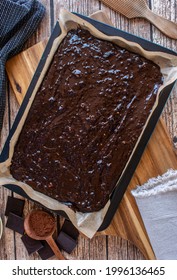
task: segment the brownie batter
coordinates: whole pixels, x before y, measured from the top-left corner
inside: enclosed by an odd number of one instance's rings
[[[16,146],[11,167],[11,173],[14,178],[28,184],[34,189],[70,206],[77,211],[90,212],[99,210],[105,205],[121,174],[132,152],[155,102],[158,90],[163,80],[159,67],[152,62],[136,54],[130,52],[110,42],[97,39],[85,30],[79,29],[70,31],[60,45],[32,105],[28,116]]]

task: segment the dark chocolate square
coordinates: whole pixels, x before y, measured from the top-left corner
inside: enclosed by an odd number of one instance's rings
[[[69,220],[65,220],[62,226],[61,231],[65,232],[65,233],[74,239],[77,240],[78,236],[79,236],[79,232],[76,228]]]
[[[68,253],[70,254],[77,245],[77,241],[67,234],[65,232],[61,231],[60,232],[57,238],[57,243],[60,249],[62,249]]]
[[[8,197],[8,198],[6,206],[5,215],[8,216],[10,212],[15,214],[19,216],[22,216],[23,215],[23,211],[25,202],[26,201],[18,198],[16,198],[9,196]]]
[[[39,249],[38,252],[38,253],[42,260],[46,260],[52,257],[53,255],[54,257],[54,253],[46,241],[42,241],[43,248]]]
[[[9,213],[8,219],[7,220],[6,227],[11,229],[12,230],[13,230],[23,235],[24,231],[24,219],[22,217],[18,216],[17,215],[13,213]]]
[[[43,248],[43,246],[41,242],[42,241],[36,240],[35,240],[31,238],[26,234],[21,237],[22,241],[24,244],[27,250],[29,255],[32,255],[30,254],[34,253],[42,248]]]

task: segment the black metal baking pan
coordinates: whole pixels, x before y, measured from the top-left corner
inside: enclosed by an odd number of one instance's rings
[[[126,174],[122,176],[120,181],[118,185],[113,192],[110,199],[111,202],[103,222],[99,229],[99,231],[106,229],[110,223],[115,213],[124,194],[133,175],[142,155],[145,148],[156,125],[168,98],[174,86],[175,82],[173,82],[162,90],[160,94],[159,103],[146,127],[139,143],[126,169]],[[9,144],[12,137],[16,129],[28,103],[30,97],[33,91],[35,85],[37,81],[44,66],[46,58],[48,55],[52,46],[54,39],[61,34],[61,30],[59,24],[57,23],[50,38],[46,48],[30,85],[27,92],[10,132],[0,156],[0,162],[4,162],[8,158],[9,152]],[[136,42],[140,45],[146,50],[154,52],[155,51],[159,51],[177,56],[177,54],[173,51],[156,44],[118,29],[108,25],[84,16],[79,14],[75,14],[78,16],[89,22],[93,25],[99,30],[109,36],[119,36],[124,38],[127,40]],[[3,186],[17,193],[26,198],[31,200],[23,190],[19,186],[7,184]],[[60,211],[56,211],[56,213],[68,218],[65,212]]]

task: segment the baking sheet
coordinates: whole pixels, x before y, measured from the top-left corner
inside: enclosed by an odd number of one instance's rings
[[[70,29],[77,28],[78,25],[90,31],[95,37],[114,42],[120,46],[140,54],[145,57],[152,60],[160,66],[164,77],[164,84],[159,91],[160,92],[165,87],[173,83],[177,78],[177,57],[170,54],[159,52],[150,52],[144,49],[137,43],[128,41],[123,38],[115,36],[107,36],[86,21],[64,10],[61,10],[59,21],[60,27],[62,32],[60,36],[54,39],[52,43],[50,53],[48,56],[39,78],[29,99],[25,101],[22,106],[26,108],[25,109],[17,125],[16,129],[13,128],[14,132],[10,140],[8,158],[0,164],[0,183],[3,185],[10,184],[18,186],[32,199],[39,202],[48,208],[54,210],[59,210],[65,212],[74,225],[82,232],[89,237],[92,237],[102,223],[110,205],[110,199],[103,209],[97,212],[83,214],[79,212],[75,213],[65,205],[51,198],[33,190],[31,187],[21,182],[16,181],[11,175],[9,171],[9,168],[13,154],[14,147],[24,123],[29,110],[34,99],[37,91],[52,59],[54,54],[62,40]],[[158,97],[154,106],[153,111],[147,122],[148,123],[157,107],[159,103]],[[124,174],[131,160],[131,156],[130,159],[126,166],[122,175]],[[136,150],[137,144],[132,155],[132,157]],[[141,136],[143,135],[144,131],[143,131]],[[140,141],[141,137],[140,137],[138,142]],[[122,180],[120,179],[118,183]],[[144,128],[145,131],[146,126]]]

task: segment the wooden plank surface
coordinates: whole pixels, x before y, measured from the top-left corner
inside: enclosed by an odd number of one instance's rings
[[[138,249],[129,242],[123,240],[119,237],[105,236],[97,236],[91,241],[80,236],[78,248],[68,258],[91,259],[142,259],[144,258]],[[98,1],[50,1],[50,6],[48,1],[41,1],[46,5],[47,13],[36,34],[28,41],[26,47],[28,47],[48,36],[57,17],[57,10],[60,3],[64,4],[64,6],[70,10],[79,12],[83,14],[88,15],[102,7]],[[114,12],[104,6],[102,6],[109,16],[114,25],[132,33],[151,39],[166,46],[172,45],[173,50],[177,50],[176,42],[172,42],[173,40],[168,39],[160,34],[157,30],[153,29],[147,21],[135,19],[130,21],[117,13]],[[6,229],[5,230],[5,235],[1,241],[2,248],[0,258],[5,259],[13,258],[20,259],[38,259],[37,254],[29,257],[21,243],[20,236],[16,235]],[[175,139],[176,116],[175,99],[176,88],[175,88],[164,112],[164,118],[171,132],[171,136]],[[7,110],[10,114],[6,113],[5,121],[2,136],[3,134],[2,145],[8,132],[9,114],[12,123],[18,109],[18,105],[11,91],[10,89],[8,92],[8,98]],[[1,188],[1,208],[3,212],[6,199],[7,199],[8,191]],[[165,1],[152,1],[153,7],[160,7],[161,2],[165,3]],[[163,5],[163,9],[159,11],[165,16],[167,6]],[[26,211],[34,206],[27,201],[26,204]],[[116,225],[121,222],[124,212],[123,210],[123,214],[119,216],[119,221],[115,221]],[[168,16],[174,14],[174,10],[170,8],[170,13],[168,8]],[[174,0],[170,5],[174,5]],[[113,229],[111,229],[111,233],[113,233]]]
[[[138,184],[142,184],[147,181],[151,177],[153,177],[163,173],[170,168],[177,168],[177,161],[172,146],[165,128],[161,120],[157,126],[153,134],[153,136],[147,147],[140,163],[131,182],[119,208],[109,228],[100,234],[118,235],[125,239],[132,241],[135,245],[139,247],[146,258],[154,259],[154,256],[140,216],[134,200],[131,194],[131,190],[135,188]],[[33,76],[34,72],[43,52],[46,42],[41,42],[24,51],[10,60],[8,62],[6,66],[8,76],[18,101],[21,105],[21,103]],[[99,12],[92,14],[91,17],[101,21],[107,22],[111,23],[104,12]],[[26,71],[25,79],[22,79],[23,75]],[[28,71],[25,70],[28,68]]]

